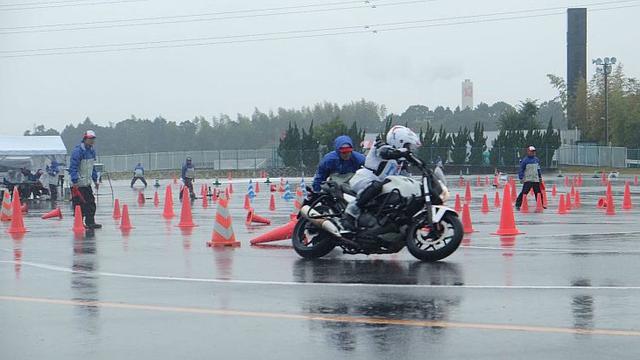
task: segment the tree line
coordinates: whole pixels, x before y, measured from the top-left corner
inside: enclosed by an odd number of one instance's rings
[[[563,78],[551,74],[547,75],[551,83],[558,91],[557,101],[565,111],[568,106],[575,106],[575,117],[573,125],[580,130],[583,141],[606,145],[610,142],[614,146],[621,146],[631,148],[640,148],[640,83],[638,79],[626,76],[622,64],[613,66],[612,72],[608,77],[608,90],[609,108],[608,113],[610,138],[608,143],[605,138],[605,109],[604,74],[597,71],[588,82],[583,78],[577,85],[577,93],[575,98],[568,102],[567,95],[567,85]]]
[[[384,129],[385,119],[390,118],[396,123],[403,124],[415,129],[430,127],[441,128],[446,132],[452,132],[477,122],[482,124],[487,131],[498,129],[500,116],[507,111],[515,111],[514,107],[503,102],[498,102],[492,105],[481,103],[473,109],[461,110],[457,108],[453,110],[439,106],[432,110],[422,105],[409,106],[402,114],[388,114],[384,105],[362,99],[348,104],[341,105],[326,102],[298,109],[286,109],[282,108],[266,113],[257,109],[249,116],[239,114],[233,119],[225,113],[208,119],[202,116],[198,116],[191,120],[180,122],[170,121],[160,116],[153,119],[139,119],[134,116],[116,123],[110,123],[106,126],[97,125],[87,117],[82,123],[68,125],[60,132],[40,125],[31,130],[25,131],[25,135],[61,135],[66,147],[71,150],[80,140],[85,130],[92,129],[97,132],[99,154],[106,155],[174,151],[203,150],[256,149],[278,146],[280,139],[285,136],[291,123],[302,134],[300,129],[305,129],[307,137],[312,123],[316,133],[323,127],[339,129],[343,126],[349,129],[354,126],[361,132],[378,132]],[[560,123],[564,120],[559,102],[542,103],[537,114],[538,119],[551,117],[560,108]],[[320,141],[322,145],[328,146],[325,139]]]

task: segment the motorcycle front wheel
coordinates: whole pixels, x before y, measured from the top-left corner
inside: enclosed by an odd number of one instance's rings
[[[446,212],[438,224],[427,224],[423,222],[419,222],[409,227],[407,241],[407,248],[412,255],[420,260],[428,262],[433,262],[441,260],[447,257],[457,250],[463,238],[463,227],[457,215],[450,212]],[[431,228],[435,225],[435,229]]]
[[[292,245],[297,254],[304,258],[310,259],[323,257],[334,249],[335,245],[331,235],[324,231],[319,229],[304,218],[300,218],[294,228],[292,239]]]

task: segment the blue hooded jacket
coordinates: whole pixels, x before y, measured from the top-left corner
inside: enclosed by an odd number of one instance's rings
[[[46,171],[48,175],[53,177],[57,177],[59,173],[59,165],[57,161],[55,160],[53,160],[50,165],[46,166]]]
[[[353,148],[353,141],[349,136],[343,135],[337,137],[334,142],[335,150],[325,155],[319,164],[318,169],[314,178],[312,187],[315,192],[320,191],[320,185],[333,173],[344,174],[353,173],[365,164],[365,156],[359,152],[353,151],[349,160],[342,160],[339,152],[339,148],[345,145],[349,145]]]
[[[525,172],[528,165],[532,165],[537,164],[537,171],[538,179],[542,178],[541,174],[540,165],[540,160],[535,156],[527,156],[521,160],[520,163],[520,168],[518,174],[519,179],[521,180],[525,180]]]
[[[73,184],[77,183],[79,179],[79,173],[81,161],[85,159],[96,159],[96,153],[93,146],[86,146],[83,140],[80,144],[76,145],[71,154],[69,169],[71,180]],[[95,183],[98,179],[97,172],[94,167],[92,171],[92,179]]]
[[[142,163],[138,163],[134,168],[134,172],[139,169],[141,170],[143,175],[144,175],[144,167],[140,164]]]

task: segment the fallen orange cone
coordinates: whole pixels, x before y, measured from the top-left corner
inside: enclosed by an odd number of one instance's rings
[[[40,217],[43,219],[48,219],[52,218],[57,217],[60,219],[64,218],[63,217],[62,213],[59,207],[57,207],[57,208],[49,212],[48,212]]]
[[[248,211],[245,223],[248,225],[255,223],[257,224],[261,224],[270,225],[271,221],[268,219],[264,217],[257,215],[252,208],[248,210]]]
[[[250,243],[252,245],[275,241],[291,239],[295,227],[297,223],[297,219],[293,219],[285,224],[264,234],[257,237],[251,240]]]

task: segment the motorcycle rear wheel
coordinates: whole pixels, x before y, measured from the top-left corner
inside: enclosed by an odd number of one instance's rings
[[[444,227],[442,231],[437,238],[433,238],[429,225],[422,222],[417,223],[413,225],[408,229],[407,248],[412,255],[420,260],[428,262],[433,262],[441,260],[449,256],[458,249],[463,237],[463,227],[459,219],[455,214],[449,212],[443,215],[441,221],[436,225]]]

